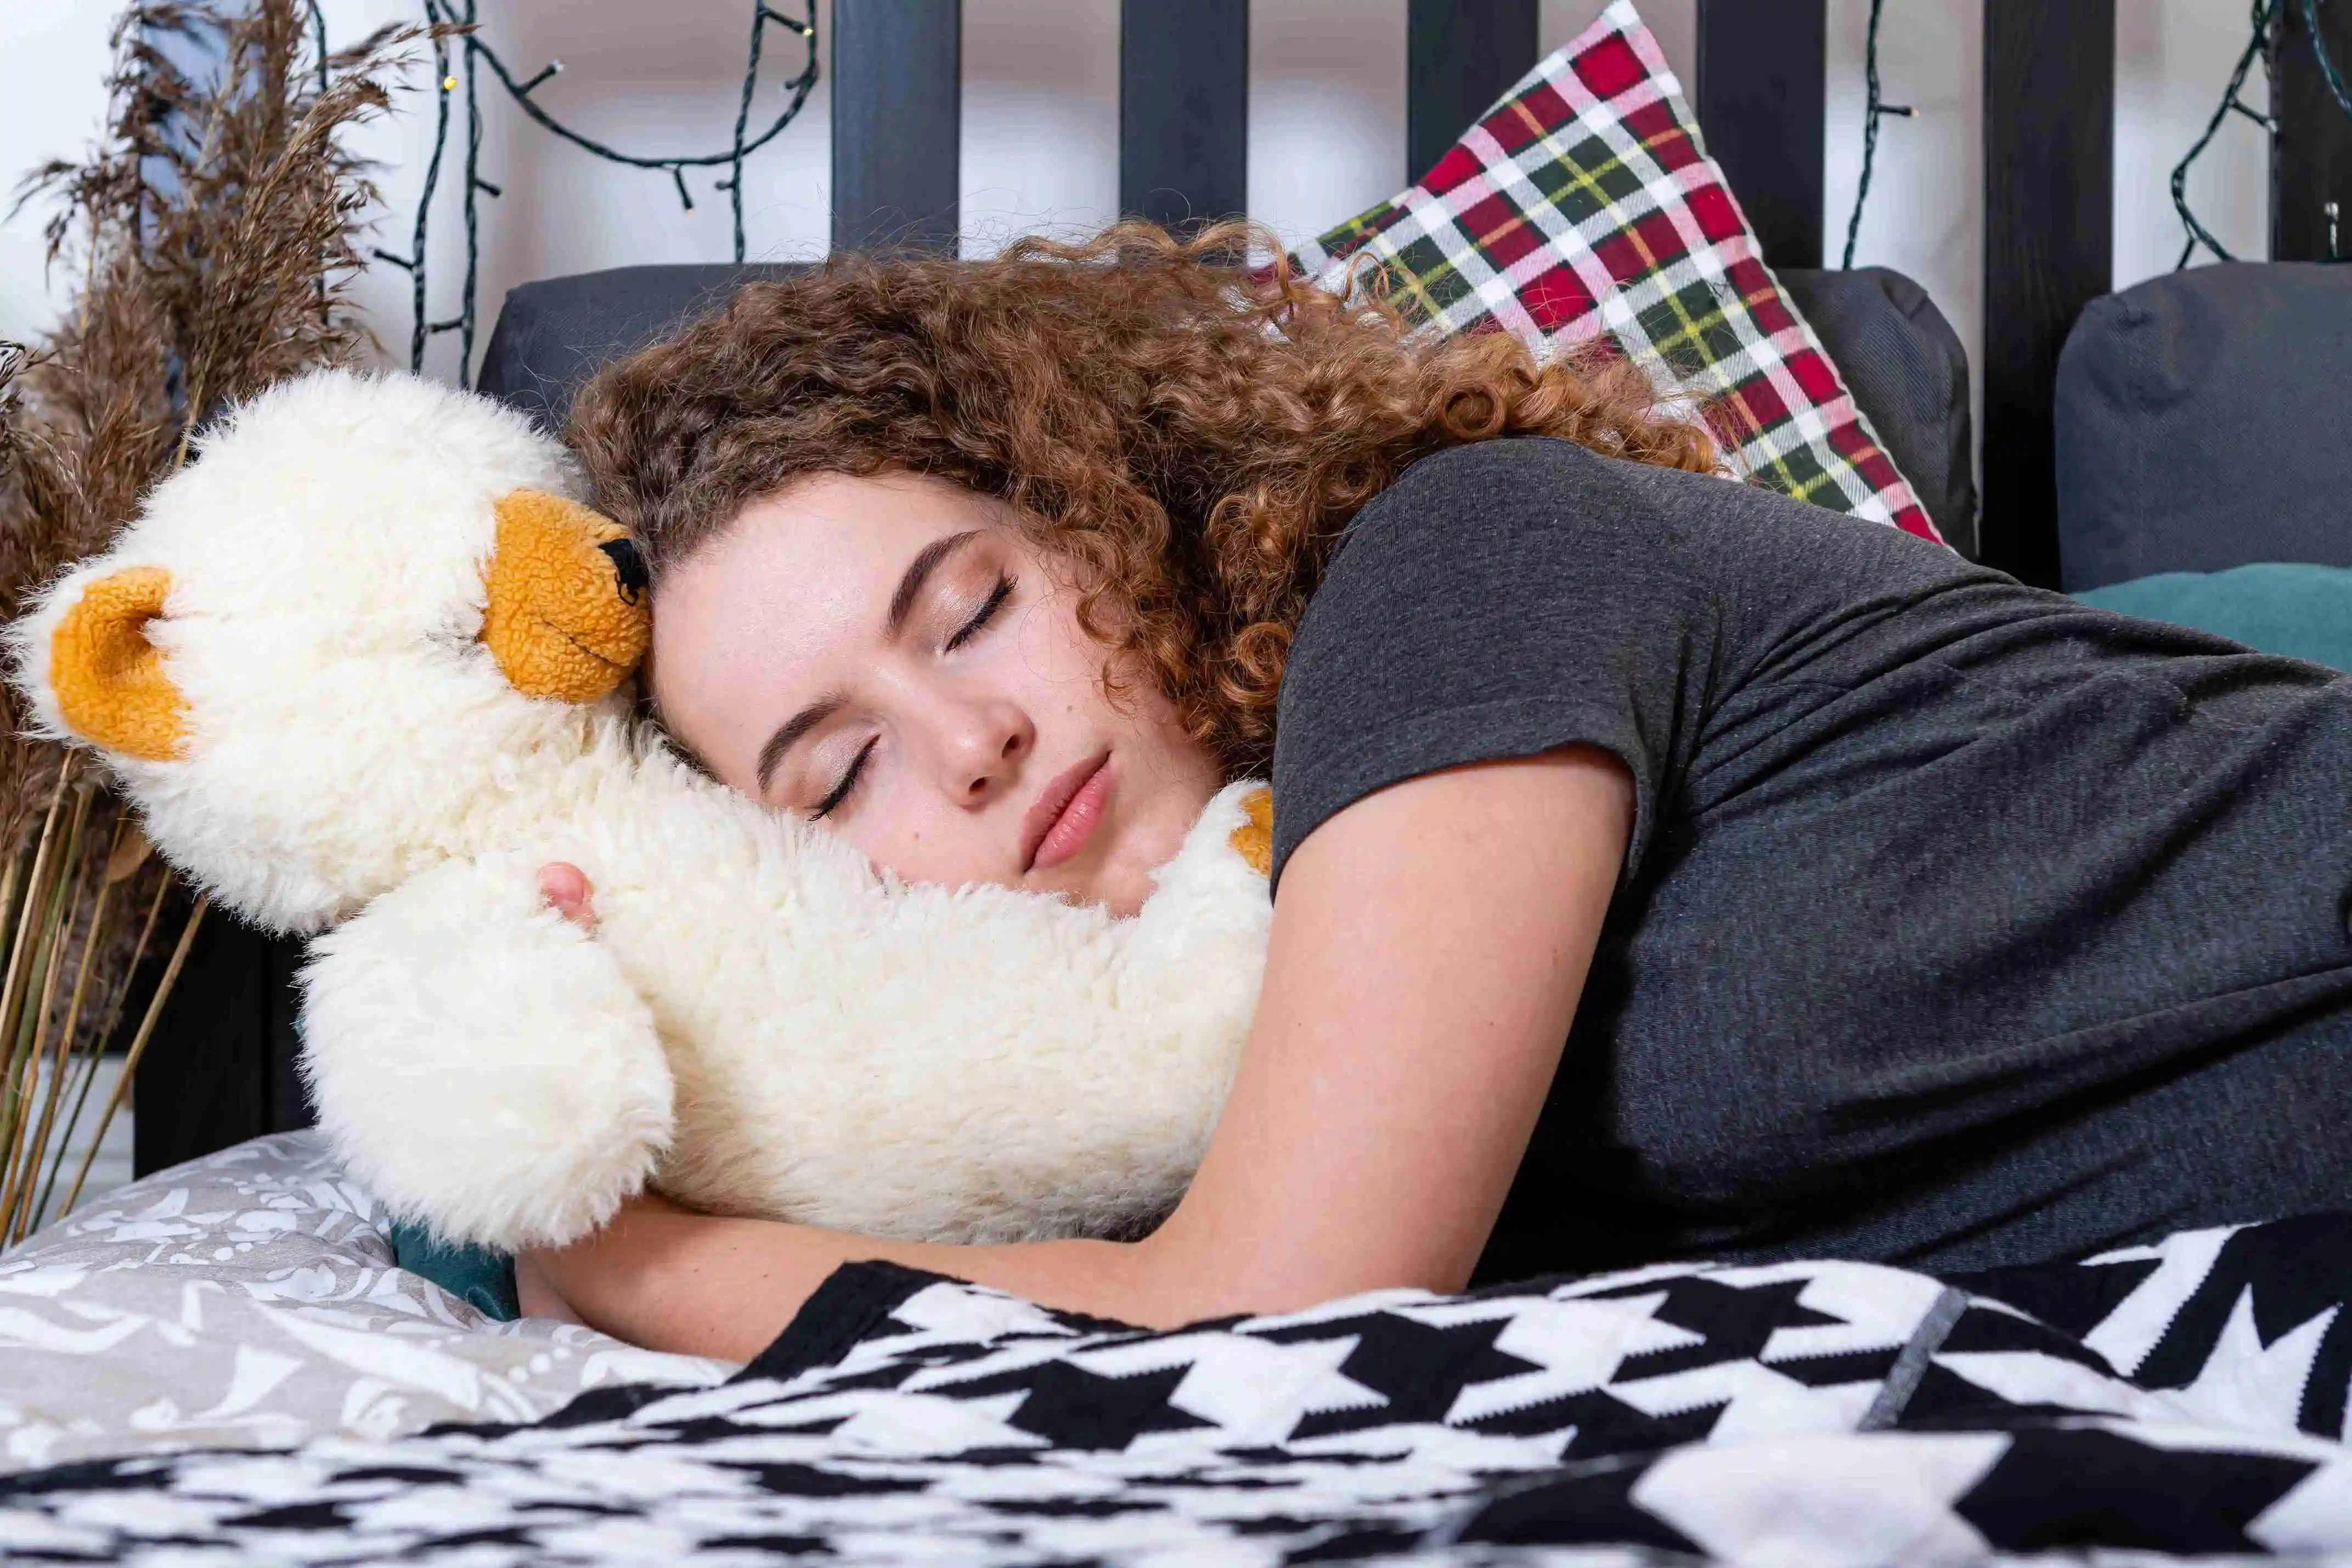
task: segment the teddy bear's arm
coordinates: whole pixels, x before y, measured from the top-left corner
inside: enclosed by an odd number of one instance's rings
[[[316,942],[302,974],[304,1069],[320,1125],[359,1181],[396,1213],[425,1221],[444,1238],[506,1248],[564,1243],[593,1231],[646,1184],[672,1133],[672,1082],[652,1016],[605,947],[543,906],[531,862],[448,861],[385,895]]]

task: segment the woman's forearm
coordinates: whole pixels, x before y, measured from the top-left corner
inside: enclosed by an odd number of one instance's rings
[[[747,1362],[772,1342],[826,1277],[845,1262],[880,1259],[992,1286],[1042,1303],[1128,1321],[1169,1325],[1202,1313],[1187,1306],[1180,1282],[1183,1270],[1168,1268],[1163,1248],[1150,1244],[1073,1240],[982,1247],[897,1242],[777,1222],[698,1215],[654,1197],[633,1201],[597,1236],[562,1251],[533,1254],[530,1258],[574,1312],[594,1328],[652,1349]]]
[[[640,1198],[598,1237],[543,1259],[550,1283],[587,1322],[642,1344],[746,1360],[765,1346],[835,1268],[880,1258],[1003,1289],[1039,1303],[1155,1327],[1244,1311],[1276,1311],[1376,1288],[1459,1289],[1471,1276],[1549,1090],[1626,850],[1633,809],[1632,776],[1611,754],[1571,749],[1418,778],[1367,796],[1322,825],[1293,854],[1276,911],[1257,1017],[1210,1147],[1182,1203],[1152,1237],[1136,1243],[1071,1241],[972,1247],[891,1242],[765,1221],[709,1219]]]

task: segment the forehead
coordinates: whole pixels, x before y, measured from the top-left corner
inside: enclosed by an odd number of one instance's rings
[[[909,561],[927,545],[949,535],[1000,523],[996,503],[951,483],[911,475],[859,476],[814,475],[748,506],[720,532],[662,575],[656,593],[652,676],[662,707],[690,739],[712,721],[715,709],[740,707],[744,700],[805,700],[841,678],[846,663],[882,641],[884,612]]]

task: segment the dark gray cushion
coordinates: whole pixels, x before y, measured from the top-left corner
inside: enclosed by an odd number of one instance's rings
[[[737,285],[747,280],[788,276],[804,268],[784,264],[680,265],[631,267],[535,281],[509,289],[492,331],[478,377],[478,388],[532,415],[551,431],[561,432],[576,393],[602,365],[720,306]]]
[[[1947,538],[1967,552],[1974,541],[1975,494],[1970,464],[1969,401],[1965,355],[1951,327],[1916,283],[1885,268],[1848,272],[1791,270],[1780,274],[1782,283],[1820,337],[1886,448]],[[533,282],[508,293],[479,369],[478,385],[560,429],[578,387],[602,364],[721,304],[733,286],[748,279],[790,275],[794,266],[676,266],[628,268]]]
[[[2304,264],[2223,264],[2166,276],[2092,302],[2074,326],[2061,357],[2056,390],[2055,429],[2063,584],[2073,592],[2166,572],[2210,572],[2263,560],[2352,566],[2352,267]]]
[[[1945,538],[1965,554],[1974,555],[1976,511],[1969,384],[1966,353],[1953,328],[1918,283],[1883,267],[1852,270],[1783,269],[1776,276],[1844,378],[1856,402]]]

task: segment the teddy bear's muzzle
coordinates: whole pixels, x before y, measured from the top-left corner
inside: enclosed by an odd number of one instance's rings
[[[498,501],[495,551],[485,574],[488,599],[481,637],[509,682],[524,695],[576,703],[600,700],[630,676],[643,658],[651,632],[646,575],[634,545],[616,523],[576,501],[528,489],[513,492]]]

